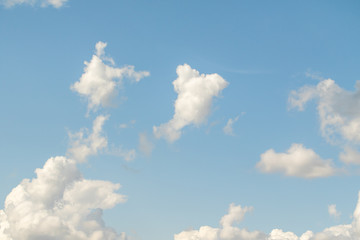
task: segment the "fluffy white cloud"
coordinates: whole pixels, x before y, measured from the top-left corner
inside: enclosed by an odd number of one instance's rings
[[[324,137],[331,142],[339,142],[339,136],[344,140],[352,143],[359,144],[360,140],[360,81],[357,81],[355,86],[356,90],[352,92],[343,89],[336,84],[334,80],[330,79],[327,79],[320,82],[315,86],[305,86],[296,91],[292,91],[289,97],[289,103],[291,108],[297,108],[304,111],[304,107],[307,102],[313,99],[317,99],[317,108],[320,119],[321,130]]]
[[[72,90],[77,92],[88,100],[88,111],[92,110],[95,111],[100,107],[109,107],[113,105],[113,99],[118,95],[118,89],[122,84],[122,80],[126,77],[134,80],[137,82],[144,77],[149,76],[149,72],[144,71],[138,72],[134,71],[134,66],[126,66],[122,68],[118,68],[110,66],[104,63],[105,60],[114,66],[114,59],[105,56],[105,48],[107,44],[101,41],[96,44],[96,54],[92,56],[91,62],[85,62],[86,67],[84,68],[84,72],[79,81],[74,83],[71,87]]]
[[[305,178],[327,177],[335,174],[337,170],[333,166],[332,160],[324,160],[319,156],[311,149],[307,149],[301,144],[292,144],[290,148],[287,151],[287,153],[277,153],[272,149],[266,151],[265,153],[261,154],[261,160],[257,163],[256,167],[261,171],[267,173],[272,173],[277,172],[282,173],[288,176],[293,176]]]
[[[102,135],[102,128],[104,123],[108,118],[108,116],[99,115],[94,121],[92,131],[89,135],[89,132],[87,129],[83,129],[75,134],[69,133],[70,139],[70,147],[68,150],[68,155],[73,159],[79,162],[85,162],[88,157],[92,155],[96,155],[99,151],[107,147],[108,142],[106,137]],[[88,135],[87,137],[84,136]]]
[[[199,125],[205,121],[210,113],[212,104],[212,99],[220,94],[221,92],[228,84],[219,74],[200,74],[197,70],[193,69],[185,63],[184,65],[179,65],[176,70],[178,77],[173,83],[175,92],[176,91],[178,95],[175,104],[175,112],[173,117],[169,122],[162,124],[158,127],[154,126],[153,129],[155,136],[158,138],[164,137],[167,141],[172,142],[180,138],[182,128],[191,124]]]
[[[280,229],[274,229],[268,234],[258,231],[249,232],[245,229],[227,225],[226,226],[222,225],[221,228],[215,228],[208,226],[203,226],[196,230],[185,231],[174,235],[174,240],[351,240],[360,239],[360,193],[359,191],[358,202],[353,215],[353,222],[350,224],[333,226],[325,229],[321,232],[317,233],[313,233],[312,231],[307,231],[300,236],[300,237],[292,232],[285,232]],[[230,225],[234,223],[230,220],[237,219],[242,219],[244,215],[244,209],[239,206],[230,205],[229,213],[222,218],[228,218]],[[234,212],[233,208],[238,208],[242,209]],[[226,216],[235,216],[229,218]],[[223,231],[227,231],[226,235]]]
[[[250,232],[245,229],[240,229],[233,226],[233,224],[242,220],[246,212],[252,211],[252,207],[244,207],[244,208],[239,205],[238,206],[231,204],[229,208],[229,212],[221,218],[220,222],[221,228],[213,228],[209,226],[203,226],[198,230],[185,231],[174,235],[174,240],[237,240],[244,239],[249,240],[254,239],[265,239],[265,234],[261,233],[257,231],[253,232]]]
[[[227,135],[232,135],[230,136],[234,135],[233,128],[233,124],[238,121],[239,117],[240,116],[235,117],[234,119],[230,118],[227,123],[223,129],[223,132]]]
[[[11,192],[6,198],[4,210],[0,210],[0,239],[9,240],[58,240],[62,239],[67,240],[123,240],[127,238],[124,233],[118,234],[112,229],[105,226],[102,217],[102,210],[112,208],[119,203],[126,201],[126,197],[115,192],[121,185],[105,181],[84,179],[78,170],[75,161],[62,157],[55,157],[49,159],[41,169],[36,169],[36,178],[32,179],[25,179],[16,187]]]
[[[329,215],[335,217],[335,218],[340,216],[341,214],[341,213],[337,211],[336,206],[335,204],[330,204],[332,205],[328,205],[328,211]]]
[[[52,6],[56,8],[59,8],[63,6],[68,0],[1,0],[1,4],[5,5],[4,6],[9,8],[14,6],[17,5],[25,4],[34,6],[39,4],[42,7]]]

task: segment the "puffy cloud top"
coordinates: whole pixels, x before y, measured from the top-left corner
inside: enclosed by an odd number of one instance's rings
[[[38,240],[42,239],[51,240],[117,240],[124,239],[124,234],[118,234],[110,228],[106,227],[102,219],[102,209],[108,209],[113,207],[117,204],[126,201],[125,197],[115,192],[121,185],[105,181],[84,179],[78,170],[75,161],[62,157],[55,157],[49,159],[45,164],[43,168],[35,170],[37,177],[31,180],[25,179],[7,196],[4,209],[0,211],[0,239],[9,240]]]
[[[179,65],[176,70],[178,77],[173,83],[174,89],[178,94],[178,96],[175,102],[175,112],[172,119],[168,122],[156,127],[155,125],[153,128],[154,133],[157,138],[163,137],[170,142],[173,142],[180,138],[182,128],[191,124],[199,125],[205,121],[210,113],[213,97],[217,97],[228,84],[219,74],[201,74],[196,70],[185,64],[184,65]]]
[[[280,229],[274,229],[268,234],[258,231],[249,232],[248,230],[232,226],[234,220],[241,220],[243,217],[245,212],[253,208],[243,208],[230,204],[229,213],[222,218],[228,220],[226,224],[222,224],[221,228],[215,228],[208,226],[202,226],[197,230],[184,231],[174,235],[174,240],[352,240],[360,238],[360,193],[359,191],[358,202],[353,215],[353,222],[350,224],[333,226],[325,229],[321,232],[315,233],[309,230],[304,233],[299,237],[294,232],[285,232]]]

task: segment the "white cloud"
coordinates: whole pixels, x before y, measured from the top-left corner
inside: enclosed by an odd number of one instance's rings
[[[277,172],[285,174],[287,176],[293,176],[305,178],[327,177],[335,174],[337,170],[333,166],[332,160],[324,160],[319,156],[311,149],[307,149],[301,144],[292,144],[290,148],[287,151],[287,153],[277,153],[272,149],[266,151],[265,153],[261,154],[261,160],[257,163],[256,167],[261,171],[267,173],[272,173]]]
[[[139,136],[139,150],[147,156],[150,156],[153,150],[154,146],[154,145],[148,138],[148,137],[146,133],[140,133]]]
[[[4,210],[0,210],[0,239],[9,240],[38,240],[42,239],[51,240],[57,240],[61,239],[72,240],[126,240],[125,233],[117,234],[113,229],[106,227],[102,218],[102,213],[103,209],[109,209],[118,204],[126,201],[126,197],[115,192],[120,188],[120,184],[115,184],[107,181],[95,180],[88,180],[83,178],[77,168],[75,161],[62,157],[55,157],[49,159],[41,169],[36,169],[36,178],[32,179],[25,179],[16,187],[11,192],[6,198]]]
[[[200,74],[197,70],[193,69],[185,63],[184,65],[179,65],[176,70],[178,77],[173,83],[175,92],[176,91],[178,95],[175,104],[175,112],[172,119],[168,122],[157,127],[153,127],[154,134],[158,138],[164,137],[168,142],[173,142],[180,138],[182,128],[191,124],[199,125],[205,122],[211,110],[212,103],[212,99],[218,96],[221,92],[228,84],[219,74]]]
[[[68,155],[73,159],[79,162],[85,162],[88,157],[92,155],[97,155],[98,151],[102,150],[106,148],[108,143],[106,137],[102,135],[102,128],[104,123],[108,118],[108,116],[99,115],[94,121],[92,131],[89,135],[89,132],[87,129],[83,129],[75,134],[69,133],[70,139],[70,147],[68,150]],[[88,135],[87,137],[84,136]]]
[[[227,123],[223,129],[224,133],[227,135],[233,136],[234,135],[233,128],[233,124],[238,121],[239,117],[239,116],[235,117],[234,119],[230,118]]]
[[[336,218],[340,216],[341,214],[341,212],[338,212],[336,208],[336,205],[334,204],[330,204],[332,205],[328,205],[328,211],[329,215],[334,217]]]
[[[250,232],[245,229],[240,229],[233,226],[233,224],[242,220],[246,212],[252,211],[252,207],[244,207],[244,208],[239,205],[238,206],[231,204],[229,208],[229,212],[221,218],[220,222],[221,228],[213,228],[209,226],[203,226],[198,230],[183,231],[183,232],[174,235],[174,240],[225,240],[254,239],[264,239],[265,235],[257,231]]]
[[[339,157],[341,161],[347,164],[355,164],[360,165],[360,152],[348,146],[347,146],[343,149],[345,150],[341,153],[340,153]]]
[[[63,6],[68,0],[1,0],[1,4],[8,8],[13,7],[17,5],[27,4],[32,6],[39,5],[42,7],[53,6],[51,7],[59,8]]]
[[[298,108],[299,110],[303,110],[306,103],[312,99],[317,99],[317,108],[320,119],[320,125],[323,136],[330,142],[338,142],[340,138],[350,143],[360,144],[360,138],[360,81],[356,81],[356,90],[353,92],[347,91],[338,86],[333,79],[327,79],[320,82],[315,86],[305,86],[296,91],[292,91],[289,97],[289,103],[291,108]]]
[[[222,225],[221,228],[215,228],[208,226],[203,226],[196,230],[185,231],[174,235],[174,240],[351,240],[360,239],[360,191],[358,197],[358,202],[355,210],[353,214],[353,222],[350,224],[333,226],[325,229],[321,232],[315,233],[309,230],[304,233],[299,237],[294,232],[285,232],[280,229],[273,229],[268,235],[260,231],[256,231],[250,232],[245,229],[242,229],[237,227],[226,225],[227,226]],[[243,209],[239,206],[230,205],[229,213],[222,218],[227,218],[228,215],[235,216],[241,220],[244,214],[244,211],[239,211],[235,213],[232,209],[232,207]],[[232,225],[234,222],[230,221],[235,218],[230,218],[229,224]],[[222,233],[228,230],[227,234]]]
[[[134,66],[126,66],[122,68],[111,67],[103,62],[106,61],[113,65],[114,65],[113,59],[105,56],[105,48],[107,44],[103,42],[98,42],[95,47],[96,49],[96,54],[92,56],[91,62],[85,62],[86,67],[84,68],[84,72],[79,81],[74,83],[71,87],[72,90],[77,92],[88,100],[88,113],[90,110],[95,111],[100,107],[109,107],[114,105],[113,100],[117,96],[119,87],[121,87],[123,78],[127,77],[127,78],[135,80],[137,82],[144,77],[149,76],[149,72],[144,71],[138,72],[134,71]]]

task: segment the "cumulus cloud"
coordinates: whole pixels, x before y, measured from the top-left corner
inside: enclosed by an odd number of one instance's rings
[[[173,142],[180,138],[182,128],[191,124],[199,125],[205,122],[211,110],[212,102],[213,98],[218,96],[221,92],[228,84],[219,74],[200,74],[197,70],[193,69],[185,63],[184,65],[179,65],[176,70],[178,77],[173,83],[175,92],[177,92],[178,96],[175,102],[175,112],[172,119],[169,122],[153,127],[153,131],[156,137],[159,138],[164,137],[168,142]]]
[[[332,160],[324,160],[311,149],[306,148],[301,144],[292,144],[286,153],[277,153],[272,149],[266,151],[265,153],[261,154],[261,160],[257,163],[256,167],[261,171],[267,173],[274,173],[276,172],[281,173],[287,176],[292,176],[305,178],[309,178],[326,177],[334,175],[338,171],[333,166]]]
[[[139,72],[135,71],[135,67],[130,65],[120,68],[109,66],[114,65],[114,61],[112,58],[105,56],[105,48],[108,44],[100,41],[95,46],[96,50],[90,62],[85,62],[86,67],[84,68],[84,72],[80,78],[80,80],[72,85],[71,89],[87,99],[88,103],[88,113],[90,110],[95,111],[100,107],[109,107],[114,105],[113,100],[117,96],[119,87],[121,87],[123,79],[126,78],[139,82],[143,77],[149,76],[149,72],[143,71]],[[105,64],[104,61],[109,62],[109,65]]]
[[[108,116],[99,115],[94,121],[92,131],[93,132],[89,133],[88,129],[83,129],[76,133],[69,133],[70,141],[70,147],[68,150],[68,155],[73,159],[79,162],[85,162],[88,157],[92,155],[96,155],[99,151],[106,148],[108,143],[106,138],[103,134],[102,128],[104,123],[108,118]]]
[[[242,220],[246,212],[252,211],[252,207],[244,207],[244,208],[239,205],[238,206],[231,204],[229,208],[228,214],[222,217],[220,221],[220,228],[215,228],[208,226],[203,226],[198,230],[183,231],[183,232],[174,235],[174,240],[225,240],[254,239],[264,239],[265,235],[258,231],[250,232],[246,229],[242,229],[233,226],[233,224]]]
[[[250,232],[244,229],[232,226],[226,230],[226,234],[223,233],[227,227],[223,225],[219,228],[215,228],[208,226],[202,226],[197,230],[184,231],[174,235],[174,240],[352,240],[360,238],[360,192],[359,192],[357,205],[353,215],[353,222],[349,224],[333,226],[325,229],[321,232],[315,233],[309,230],[304,233],[299,237],[294,232],[285,232],[280,229],[273,229],[268,235],[260,231],[256,231]],[[230,205],[229,213],[223,217],[229,219],[228,223],[233,224],[232,219],[242,219],[244,215],[244,211],[238,209],[238,211],[234,213],[233,207],[234,208],[242,207],[238,206]],[[226,216],[236,216],[229,218]]]
[[[42,7],[53,6],[51,7],[59,8],[63,6],[68,0],[1,0],[0,3],[6,7],[8,8],[13,7],[17,5],[27,4],[32,6],[39,5]]]
[[[227,123],[223,129],[223,132],[227,135],[233,136],[234,135],[233,128],[233,124],[238,121],[239,117],[239,116],[235,117],[234,119],[230,118]]]
[[[337,211],[336,206],[336,204],[330,204],[332,205],[328,205],[328,211],[329,215],[334,217],[336,218],[340,216],[341,214],[341,213]]]
[[[351,143],[360,144],[360,138],[360,81],[357,81],[355,87],[355,91],[351,92],[343,89],[336,84],[334,80],[330,79],[327,79],[320,82],[315,86],[305,86],[296,91],[291,91],[289,98],[289,104],[290,108],[296,108],[300,110],[304,110],[305,104],[315,98],[317,102],[317,108],[319,116],[321,132],[326,139],[331,142],[338,142],[340,138]]]
[[[106,181],[84,179],[78,170],[75,161],[62,156],[49,159],[42,168],[35,170],[36,177],[31,180],[26,178],[16,187],[11,192],[6,198],[4,210],[0,210],[0,239],[7,240],[38,240],[42,239],[51,240],[63,239],[68,240],[126,240],[125,233],[117,234],[113,229],[106,227],[102,217],[102,213],[103,209],[109,209],[118,204],[126,201],[126,197],[115,192],[120,188],[120,184],[116,184]]]
[[[150,156],[153,150],[154,146],[154,145],[149,139],[146,133],[140,133],[139,136],[139,145],[138,147],[141,152],[147,156]]]

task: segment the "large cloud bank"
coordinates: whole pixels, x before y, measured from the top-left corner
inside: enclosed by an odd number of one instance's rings
[[[14,6],[19,5],[25,4],[34,6],[35,5],[39,5],[42,7],[53,6],[51,7],[59,8],[63,6],[68,0],[1,0],[0,3],[9,8]]]
[[[170,121],[159,126],[154,126],[153,130],[156,137],[159,138],[164,137],[168,142],[173,142],[180,138],[182,128],[191,124],[199,125],[205,121],[210,113],[213,98],[218,96],[221,92],[228,84],[219,74],[200,74],[197,70],[193,69],[185,63],[184,65],[179,65],[176,70],[178,77],[173,83],[175,92],[177,92],[178,96],[175,102],[175,112],[172,119]]]
[[[115,64],[112,58],[105,56],[105,48],[107,44],[100,41],[95,45],[96,51],[90,62],[85,62],[86,67],[84,68],[84,72],[79,81],[74,83],[71,87],[72,90],[77,92],[82,96],[86,98],[88,102],[88,111],[92,110],[95,111],[100,107],[109,107],[114,105],[113,100],[117,96],[119,87],[121,87],[123,78],[128,78],[138,82],[144,77],[149,76],[149,72],[144,71],[138,72],[134,70],[135,67],[130,65],[120,68],[110,66]],[[104,63],[104,61],[109,62],[110,65]]]
[[[84,179],[78,170],[75,161],[62,157],[55,157],[49,159],[41,169],[36,169],[36,178],[31,180],[25,179],[7,195],[4,209],[0,211],[0,240],[7,240],[99,240],[122,240],[126,238],[124,233],[118,234],[111,228],[106,227],[102,219],[102,210],[113,208],[116,204],[126,201],[125,197],[115,192],[121,185],[105,181]]]
[[[322,232],[314,233],[311,231],[307,231],[300,236],[298,236],[292,232],[285,232],[280,229],[274,229],[268,234],[258,231],[250,232],[244,228],[233,226],[235,222],[243,219],[245,213],[252,209],[248,207],[243,208],[240,206],[230,205],[229,213],[222,218],[220,222],[220,228],[215,228],[208,226],[203,226],[196,230],[185,231],[174,235],[174,240],[351,240],[360,239],[360,192],[359,194],[359,199],[355,210],[353,214],[353,221],[351,224],[343,225],[339,225],[324,229]]]

